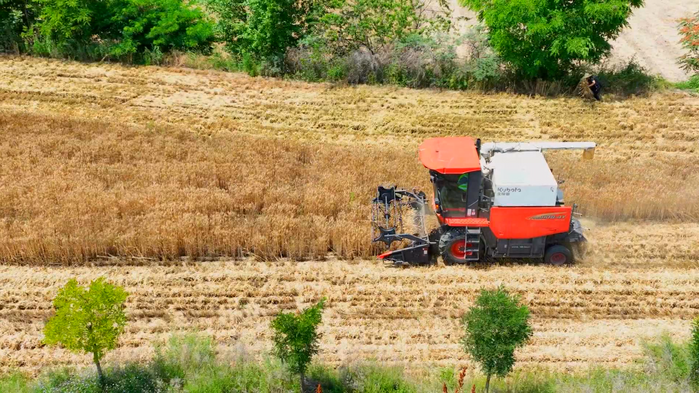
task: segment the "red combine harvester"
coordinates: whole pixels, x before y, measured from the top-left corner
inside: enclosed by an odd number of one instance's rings
[[[573,263],[575,246],[586,241],[579,221],[574,218],[574,207],[564,205],[563,196],[543,154],[543,150],[561,150],[582,149],[584,158],[592,159],[596,143],[590,142],[485,143],[466,137],[428,138],[419,148],[419,159],[429,171],[434,190],[433,208],[441,226],[427,235],[425,225],[426,195],[421,191],[379,187],[377,196],[373,201],[372,218],[373,242],[384,242],[389,250],[394,242],[409,243],[407,247],[385,252],[378,258],[398,264],[429,264],[441,255],[446,264],[468,263],[490,258],[543,258],[546,263],[554,265]],[[412,233],[404,233],[404,215],[410,214],[413,228]]]

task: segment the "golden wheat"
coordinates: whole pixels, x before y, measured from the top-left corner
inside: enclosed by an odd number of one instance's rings
[[[331,253],[347,258],[371,256],[368,232],[368,204],[375,186],[384,182],[429,189],[426,172],[416,160],[416,147],[427,136],[468,134],[490,140],[594,140],[600,144],[595,161],[581,161],[578,155],[558,153],[548,155],[556,176],[566,180],[567,202],[579,204],[582,213],[607,221],[633,219],[696,221],[699,217],[699,158],[695,126],[699,110],[694,100],[682,95],[666,95],[658,99],[637,99],[594,106],[576,99],[545,100],[511,96],[366,87],[344,88],[246,77],[238,74],[81,64],[31,59],[0,58],[0,117],[0,213],[0,260],[19,263],[73,263],[116,256],[156,259],[256,256],[262,258],[321,258]]]

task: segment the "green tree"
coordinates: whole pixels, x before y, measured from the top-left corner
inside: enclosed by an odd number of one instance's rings
[[[93,18],[96,18],[96,23],[103,23],[111,17],[108,11],[108,1],[74,0],[37,0],[41,6],[39,29],[41,34],[54,40],[60,43],[64,43],[69,40],[80,41],[86,41],[95,33],[99,32],[99,29],[93,26]]]
[[[438,32],[444,32],[450,29],[450,10],[445,0],[437,0],[436,4],[422,0],[332,0],[329,11],[321,18],[319,26],[320,33],[330,44],[335,52],[345,52],[363,47],[369,50],[372,54],[412,35],[425,36]]]
[[[51,345],[59,344],[74,352],[92,353],[100,381],[104,385],[104,378],[100,363],[106,352],[115,348],[126,323],[126,316],[124,311],[127,294],[121,287],[112,285],[104,281],[104,278],[99,278],[91,282],[88,289],[78,285],[75,279],[69,281],[59,292],[53,302],[56,314],[49,320],[44,329],[44,343]]]
[[[488,392],[490,381],[493,375],[504,377],[511,371],[515,362],[514,353],[515,349],[526,344],[532,334],[532,329],[529,324],[529,309],[524,305],[520,305],[520,298],[516,295],[510,295],[502,285],[495,290],[482,290],[474,305],[462,318],[462,322],[465,332],[462,342],[465,350],[481,367],[486,376],[486,392]]]
[[[13,50],[17,50],[21,42],[21,34],[29,28],[34,22],[36,16],[37,6],[34,0],[0,0],[0,52]]]
[[[207,0],[208,9],[218,17],[217,31],[220,40],[224,41],[230,52],[240,56],[247,56],[260,60],[265,59],[280,62],[288,48],[295,46],[297,42],[305,37],[316,22],[321,12],[325,7],[324,0]]]
[[[290,371],[299,374],[302,392],[304,388],[305,373],[314,355],[318,353],[320,333],[316,330],[322,319],[322,312],[325,306],[325,299],[321,299],[317,304],[304,310],[298,314],[280,312],[271,323],[271,327],[274,332],[273,340],[275,354],[289,367]]]
[[[117,56],[132,55],[157,48],[165,52],[175,49],[209,52],[214,36],[214,25],[200,9],[194,8],[191,3],[180,0],[128,0],[115,9],[112,21],[121,32],[120,43],[114,48],[113,53]]]
[[[680,19],[679,30],[680,34],[682,37],[680,41],[684,49],[686,49],[688,53],[679,58],[679,63],[686,71],[699,72],[699,13],[696,13],[693,17]]]
[[[690,379],[695,385],[699,385],[699,317],[694,319],[692,326],[692,335],[689,348],[690,352],[690,360],[691,364],[690,373]]]
[[[564,76],[577,61],[597,62],[611,50],[609,42],[618,36],[622,29],[628,25],[628,19],[633,9],[643,5],[643,0],[578,0],[572,1],[548,0],[459,0],[461,5],[466,6],[477,12],[479,18],[488,28],[492,46],[504,61],[512,65],[522,76],[530,78],[555,79]]]

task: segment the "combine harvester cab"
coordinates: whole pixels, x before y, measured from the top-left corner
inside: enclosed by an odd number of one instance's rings
[[[396,264],[427,264],[441,256],[446,264],[468,263],[490,258],[543,258],[546,263],[560,265],[573,263],[575,246],[586,242],[580,223],[574,216],[574,207],[564,205],[563,196],[543,154],[543,150],[561,150],[582,149],[584,158],[592,159],[596,143],[588,142],[491,143],[482,144],[467,137],[428,138],[419,148],[420,161],[429,171],[434,194],[431,206],[440,224],[439,228],[427,234],[425,228],[425,213],[429,204],[425,194],[416,190],[408,191],[400,189],[379,187],[377,196],[373,201],[372,225],[374,242],[383,242],[389,250],[378,257]],[[408,211],[412,216],[413,233],[404,233]],[[404,248],[390,249],[395,242],[401,242]]]

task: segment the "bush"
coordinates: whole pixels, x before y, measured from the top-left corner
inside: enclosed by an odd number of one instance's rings
[[[605,91],[610,93],[614,93],[621,96],[638,95],[650,92],[660,88],[663,83],[662,79],[648,74],[646,70],[632,59],[625,65],[618,67],[600,69],[597,75],[602,84]]]
[[[464,89],[472,87],[487,89],[494,88],[502,82],[503,74],[499,60],[489,47],[480,27],[461,37],[455,38],[445,34],[438,34],[427,36],[411,34],[374,54],[364,47],[353,50],[346,54],[336,54],[323,37],[310,36],[301,42],[299,47],[289,51],[286,60],[286,67],[295,76],[308,81],[345,81],[352,84],[365,83],[392,84],[415,88],[427,88],[432,87],[454,89]],[[459,59],[456,53],[456,47],[465,42],[472,48],[470,56],[466,59]]]
[[[187,0],[114,0],[100,1],[78,0],[37,0],[41,6],[40,17],[36,27],[30,27],[25,35],[29,43],[29,47],[35,54],[55,56],[59,55],[86,60],[100,60],[108,56],[130,62],[145,63],[159,63],[162,59],[162,53],[178,50],[209,52],[213,39],[213,23],[197,8]]]
[[[529,324],[529,309],[520,303],[519,297],[515,295],[510,295],[502,286],[492,291],[482,290],[473,307],[463,316],[462,321],[465,333],[462,343],[466,351],[475,361],[479,363],[487,379],[485,389],[488,393],[491,376],[496,375],[504,377],[511,371],[515,362],[514,353],[515,349],[524,345],[532,335],[532,330]]]
[[[380,366],[376,364],[368,363],[346,368],[340,371],[341,378],[349,389],[347,390],[368,393],[381,393],[385,392],[406,393],[418,392],[418,386],[408,379],[401,368]]]
[[[183,335],[172,335],[165,346],[160,345],[156,345],[155,350],[156,355],[153,361],[153,366],[157,375],[165,380],[178,379],[184,380],[187,375],[195,373],[200,369],[206,368],[215,365],[216,361],[215,350],[215,346],[213,340],[209,337],[200,336],[195,334],[187,334]]]
[[[692,335],[690,340],[689,349],[690,377],[691,382],[697,386],[699,386],[699,317],[694,320],[692,326]]]
[[[304,391],[305,374],[313,356],[318,352],[320,335],[317,329],[322,320],[322,313],[325,303],[325,299],[321,299],[317,304],[298,314],[280,312],[270,324],[273,331],[274,353],[293,372],[299,374],[301,390]]]
[[[0,0],[0,52],[13,52],[18,53],[20,49],[24,49],[21,37],[23,32],[35,22],[37,5],[33,0]]]
[[[586,0],[558,2],[531,0],[514,1],[506,0],[460,0],[461,4],[469,7],[478,13],[479,20],[483,21],[489,30],[491,44],[500,57],[525,78],[551,80],[558,79],[566,75],[577,62],[584,61],[596,63],[611,50],[610,41],[617,37],[621,30],[628,25],[627,19],[631,14],[632,9],[642,5],[643,0],[608,0],[603,2],[596,0]]]
[[[316,30],[328,43],[333,53],[344,54],[363,48],[374,54],[388,49],[388,47],[412,35],[417,35],[425,37],[435,33],[450,31],[450,11],[446,2],[440,1],[431,5],[429,1],[413,0],[397,0],[393,1],[375,0],[331,0],[330,5],[330,10],[321,17]]]
[[[680,89],[689,90],[695,90],[693,91],[699,92],[699,75],[693,75],[689,80],[682,82],[676,83],[675,86]]]
[[[690,355],[687,346],[674,343],[668,335],[662,335],[657,343],[644,343],[645,361],[645,367],[647,372],[656,375],[661,375],[666,379],[674,383],[686,383],[689,379],[691,363]]]
[[[287,49],[296,46],[297,42],[305,37],[319,15],[324,9],[324,2],[312,0],[207,0],[207,8],[217,16],[217,34],[220,40],[225,43],[230,52],[243,59],[243,55],[257,62],[264,60],[278,68],[281,64]]]
[[[18,372],[14,372],[4,377],[0,377],[0,392],[25,393],[25,392],[29,393],[31,390],[31,380],[27,378],[24,374]]]
[[[131,56],[142,54],[149,61],[159,63],[162,58],[162,53],[178,50],[209,52],[213,39],[213,25],[205,16],[201,10],[193,8],[192,4],[178,0],[122,0],[120,6],[113,11],[112,23],[115,25],[111,28],[122,32],[119,36],[114,37],[119,43],[112,49],[112,54],[117,57]]]

